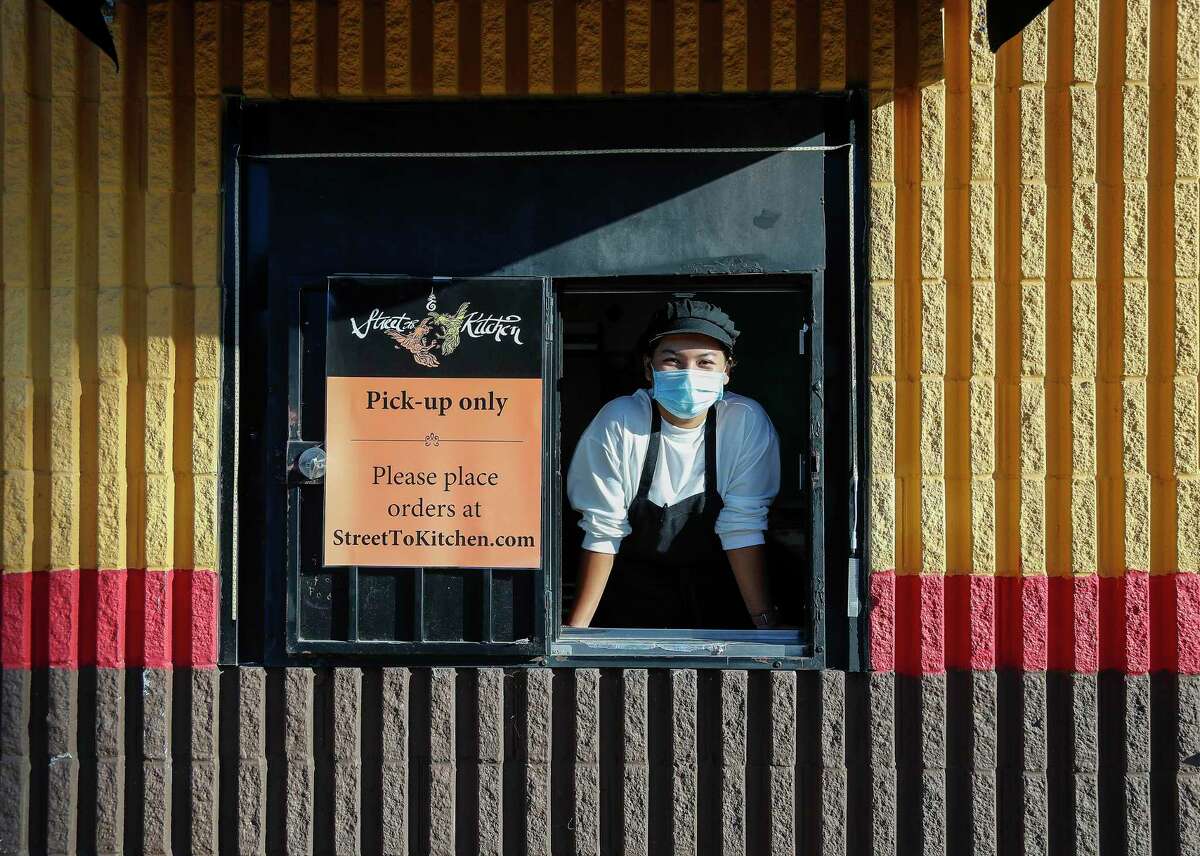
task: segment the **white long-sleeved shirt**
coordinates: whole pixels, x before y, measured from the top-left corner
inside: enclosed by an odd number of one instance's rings
[[[583,548],[593,552],[615,554],[622,540],[631,530],[626,513],[636,494],[649,442],[652,403],[647,389],[640,389],[635,394],[611,400],[601,409],[580,438],[568,472],[567,489],[570,505],[582,515]],[[754,400],[729,392],[717,404],[717,491],[724,503],[714,527],[725,551],[764,543],[768,509],[780,487],[779,439],[764,409]],[[704,490],[704,425],[689,429],[676,427],[664,419],[662,423],[658,462],[647,498],[657,506],[670,505]]]

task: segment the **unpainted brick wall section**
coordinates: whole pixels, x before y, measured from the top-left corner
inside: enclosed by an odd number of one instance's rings
[[[0,683],[0,854],[37,853],[518,853],[935,854],[1195,853],[1200,849],[1200,678],[1170,675],[957,672],[923,677],[869,674],[665,670],[243,669],[223,670],[5,670]]]

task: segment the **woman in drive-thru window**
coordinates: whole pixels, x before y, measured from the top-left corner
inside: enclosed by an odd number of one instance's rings
[[[670,628],[771,628],[777,625],[777,608],[770,600],[765,571],[767,513],[780,485],[778,437],[767,414],[756,401],[726,391],[738,332],[728,315],[712,303],[694,299],[673,299],[655,314],[643,338],[643,367],[650,388],[607,402],[578,441],[566,483],[571,506],[581,513],[585,533],[574,606],[568,621],[571,626]]]

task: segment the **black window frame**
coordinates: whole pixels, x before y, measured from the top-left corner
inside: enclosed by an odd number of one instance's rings
[[[562,556],[556,555],[539,570],[543,584],[534,587],[545,633],[521,650],[489,651],[485,642],[373,643],[306,641],[301,652],[288,643],[285,660],[269,655],[266,660],[314,665],[387,660],[432,665],[481,666],[601,666],[810,669],[833,667],[855,670],[866,668],[867,632],[864,570],[868,567],[865,508],[868,485],[865,477],[867,408],[864,356],[867,351],[866,292],[866,93],[850,92],[835,96],[845,101],[845,125],[834,128],[828,141],[841,144],[846,157],[829,157],[834,185],[849,189],[846,211],[850,216],[845,234],[828,234],[825,250],[837,279],[850,283],[852,295],[845,379],[850,380],[849,407],[852,424],[848,445],[856,461],[846,522],[852,535],[849,565],[844,575],[826,564],[825,464],[827,366],[825,362],[825,268],[812,270],[814,300],[812,397],[818,410],[809,422],[818,436],[809,437],[818,456],[811,475],[815,479],[812,533],[812,638],[802,645],[787,644],[777,632],[768,641],[731,639],[685,641],[651,634],[628,635],[606,632],[585,637],[563,628],[559,620]],[[223,594],[220,627],[220,663],[237,663],[237,545],[238,347],[236,335],[223,335],[223,392],[222,449],[236,451],[222,454],[220,488],[221,520],[231,522],[222,530],[221,573]],[[225,282],[224,331],[236,331],[239,325],[239,293],[244,254],[238,240],[239,211],[244,209],[244,186],[239,186],[244,98],[227,97],[223,128],[223,264]],[[832,655],[825,636],[830,626],[844,627],[844,641]],[[557,459],[561,451],[555,435],[547,438],[547,447]],[[713,272],[738,278],[751,275],[732,271],[715,271],[702,275],[710,283]],[[561,478],[560,460],[547,472],[547,481]],[[561,547],[556,529],[551,542],[556,553]],[[562,508],[555,508],[550,523],[556,525]],[[557,399],[547,385],[546,397]],[[677,282],[684,274],[667,276]]]
[[[653,276],[565,277],[553,280],[555,297],[564,292],[590,293],[599,290],[694,294],[801,290],[809,296],[804,341],[809,367],[807,392],[808,434],[805,450],[805,478],[809,481],[808,560],[808,611],[810,627],[797,630],[671,630],[651,628],[576,629],[564,626],[561,615],[564,561],[561,536],[555,538],[547,612],[548,664],[569,666],[676,667],[756,667],[768,663],[772,668],[817,669],[825,667],[824,469],[820,464],[824,450],[824,286],[822,270],[761,273],[674,274]],[[559,476],[554,498],[556,520],[561,521],[565,513],[562,483],[569,461],[564,460],[560,432],[556,432],[554,472]],[[562,381],[562,331],[556,329],[554,377]]]

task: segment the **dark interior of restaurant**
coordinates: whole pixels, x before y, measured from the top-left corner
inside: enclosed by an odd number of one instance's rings
[[[605,402],[646,385],[638,343],[651,314],[671,296],[694,294],[725,309],[740,331],[728,389],[758,401],[767,412],[780,438],[781,489],[768,517],[768,574],[773,598],[780,607],[782,624],[804,627],[810,567],[807,545],[808,497],[801,471],[808,430],[808,355],[801,353],[801,341],[811,341],[803,331],[807,314],[803,291],[757,279],[752,287],[733,286],[729,277],[715,277],[707,284],[686,283],[688,291],[651,287],[592,285],[559,292],[557,303],[563,327],[562,378],[559,384],[560,429],[563,478],[581,434]],[[567,617],[573,604],[582,533],[579,516],[562,497],[562,615]]]

